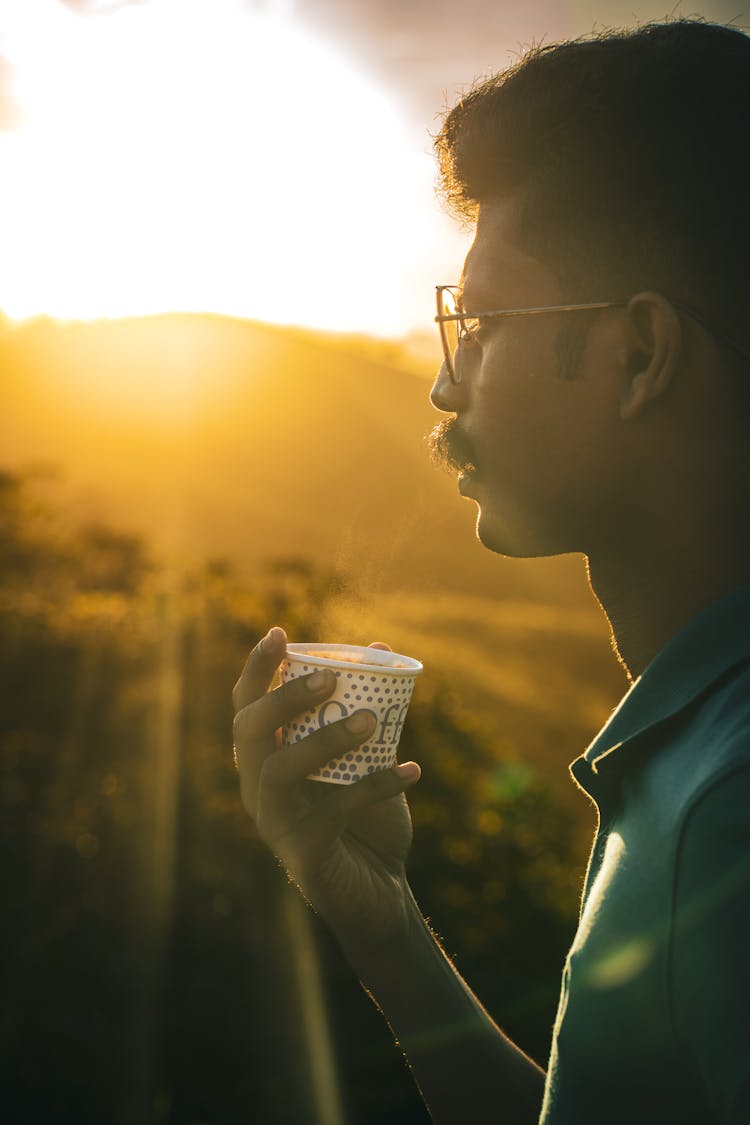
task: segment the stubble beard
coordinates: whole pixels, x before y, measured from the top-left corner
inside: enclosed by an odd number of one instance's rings
[[[477,473],[477,465],[471,443],[460,427],[457,416],[439,422],[427,437],[428,446],[432,461],[438,467],[454,473]],[[527,542],[527,534],[513,534],[508,526],[498,523],[498,513],[491,513],[475,500],[478,506],[476,525],[476,536],[480,543],[492,553],[505,558],[527,558],[544,557],[558,552],[546,549],[543,543]]]

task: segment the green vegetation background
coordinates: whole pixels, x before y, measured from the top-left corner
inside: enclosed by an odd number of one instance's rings
[[[218,560],[179,576],[154,565],[140,539],[99,524],[71,531],[22,476],[6,471],[0,478],[0,598],[3,694],[0,709],[2,804],[0,823],[7,875],[3,929],[4,1119],[15,1122],[271,1122],[316,1120],[286,897],[294,893],[258,842],[239,801],[232,759],[229,690],[246,653],[272,621],[283,620],[296,636],[317,636],[326,602],[344,593],[337,578],[296,559],[274,560],[249,588]],[[489,1008],[532,1053],[544,1060],[565,948],[575,920],[579,859],[569,818],[530,771],[498,754],[493,731],[481,728],[437,679],[427,676],[417,692],[404,736],[403,755],[430,758],[413,804],[416,840],[410,869],[415,891]],[[329,937],[314,925],[347,1122],[416,1122],[425,1119],[397,1050],[368,1000],[340,963]]]
[[[423,379],[400,370],[401,358],[375,348],[208,318],[157,318],[133,324],[0,326],[0,395],[6,467],[0,474],[0,829],[5,877],[0,945],[2,1119],[17,1125],[228,1125],[417,1123],[427,1120],[405,1065],[383,1021],[339,957],[332,941],[261,846],[240,803],[231,751],[231,689],[248,651],[272,623],[284,624],[294,639],[384,640],[424,661],[400,750],[425,768],[411,801],[416,836],[409,870],[415,893],[457,963],[502,1026],[542,1063],[546,1057],[563,959],[572,933],[593,818],[564,768],[592,736],[623,687],[601,622],[572,560],[526,564],[494,560],[473,542],[471,507],[456,500],[454,483],[431,470],[419,439],[434,422]],[[63,477],[27,468],[40,460],[62,466]],[[434,1034],[459,1037],[461,1028],[436,1028]]]

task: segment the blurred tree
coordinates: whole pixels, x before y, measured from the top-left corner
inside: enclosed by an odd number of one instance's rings
[[[300,980],[329,998],[318,1027],[333,1038],[343,1121],[409,1123],[428,1119],[388,1032],[314,916],[302,925],[285,878],[257,840],[239,800],[232,758],[230,690],[248,650],[273,621],[282,621],[296,638],[316,637],[327,602],[341,591],[339,579],[301,558],[272,559],[250,585],[218,558],[187,574],[159,567],[139,538],[105,527],[70,528],[31,480],[0,471],[0,837],[6,874],[4,925],[1,932],[3,1113],[13,1123],[137,1124],[322,1122]],[[540,1058],[545,1053],[575,895],[567,823],[514,747],[502,746],[497,730],[479,728],[439,681],[425,673],[407,720],[402,754],[430,762],[412,803],[416,834],[411,870],[416,893],[490,1009]]]
[[[415,836],[409,874],[416,894],[458,966],[503,1028],[544,1065],[560,986],[562,964],[576,925],[579,875],[573,843],[574,829],[567,810],[556,806],[546,786],[522,759],[522,747],[511,747],[504,740],[502,757],[497,752],[505,722],[499,706],[496,727],[490,730],[462,711],[446,686],[435,683],[431,695],[409,714],[401,754],[430,760],[426,783],[412,802]]]

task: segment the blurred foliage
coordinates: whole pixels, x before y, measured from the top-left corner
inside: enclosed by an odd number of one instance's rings
[[[186,574],[159,566],[140,539],[107,526],[72,527],[59,503],[41,501],[39,481],[0,472],[0,829],[6,878],[2,955],[2,1071],[4,1119],[18,1123],[264,1123],[316,1121],[284,907],[291,890],[241,808],[231,754],[231,688],[247,652],[272,622],[281,622],[295,638],[314,638],[327,603],[343,591],[338,578],[299,558],[271,559],[250,584],[219,559]],[[561,964],[572,929],[577,895],[568,821],[499,730],[481,728],[439,680],[425,675],[418,684],[402,741],[401,757],[430,763],[411,803],[416,830],[411,869],[415,893],[465,974],[502,1025],[543,1061],[554,1016]],[[420,1122],[427,1118],[388,1030],[339,957],[332,940],[313,918],[347,1122]]]

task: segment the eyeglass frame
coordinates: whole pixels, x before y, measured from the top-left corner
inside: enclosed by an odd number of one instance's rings
[[[470,338],[473,333],[461,323],[468,319],[479,320],[483,317],[507,318],[560,312],[591,311],[625,307],[628,302],[621,300],[510,309],[492,310],[469,314],[464,310],[458,297],[459,285],[436,285],[437,314],[434,319],[439,328],[445,364],[451,383],[458,385],[462,381],[454,362],[455,348],[452,352],[443,327],[445,322],[458,322],[461,330],[458,337],[458,344],[462,343],[463,333]],[[671,304],[700,324],[712,335],[746,362],[750,364],[750,352],[731,338],[715,329],[703,315],[688,305],[668,298]],[[441,313],[441,298],[444,291],[450,292],[459,311],[454,314]]]

